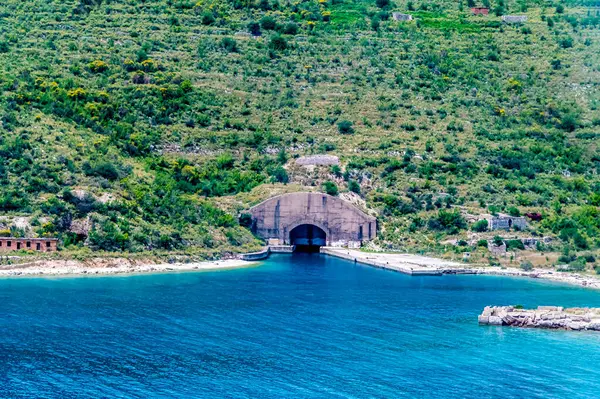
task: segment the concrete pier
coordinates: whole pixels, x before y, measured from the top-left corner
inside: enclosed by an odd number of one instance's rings
[[[476,272],[468,268],[465,268],[463,264],[434,258],[410,254],[390,253],[370,253],[352,249],[342,248],[322,247],[320,252],[329,255],[363,264],[416,276],[439,276],[445,274],[475,274]]]

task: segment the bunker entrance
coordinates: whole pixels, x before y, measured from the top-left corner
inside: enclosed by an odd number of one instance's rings
[[[290,244],[296,246],[296,252],[319,252],[321,246],[326,246],[326,234],[324,230],[312,224],[303,224],[296,227],[290,231]]]

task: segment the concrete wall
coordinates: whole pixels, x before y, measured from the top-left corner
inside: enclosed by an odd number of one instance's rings
[[[253,231],[260,237],[272,243],[275,239],[281,244],[290,245],[290,231],[301,224],[312,224],[322,229],[326,234],[326,245],[331,246],[356,245],[376,237],[376,219],[366,214],[354,206],[338,198],[320,193],[299,192],[274,197],[250,209],[253,220]]]

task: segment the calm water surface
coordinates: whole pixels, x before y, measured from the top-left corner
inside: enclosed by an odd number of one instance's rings
[[[477,326],[477,316],[486,304],[600,306],[600,292],[533,280],[486,276],[411,277],[318,255],[275,256],[258,268],[210,272],[133,276],[45,279],[0,279],[0,397],[7,398],[472,398],[592,398],[600,396],[600,334]]]

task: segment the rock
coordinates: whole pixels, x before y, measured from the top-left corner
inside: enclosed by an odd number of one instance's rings
[[[313,155],[311,156],[305,156],[301,157],[296,160],[296,164],[304,166],[308,166],[313,165],[313,166],[332,165],[339,165],[339,159],[337,156],[327,155]]]
[[[536,309],[518,309],[512,306],[498,307],[491,307],[489,306],[484,308],[483,312],[478,318],[479,324],[486,325],[504,325],[508,326],[567,330],[580,331],[585,330],[596,331],[600,331],[600,308],[566,308],[554,306],[540,306]]]

